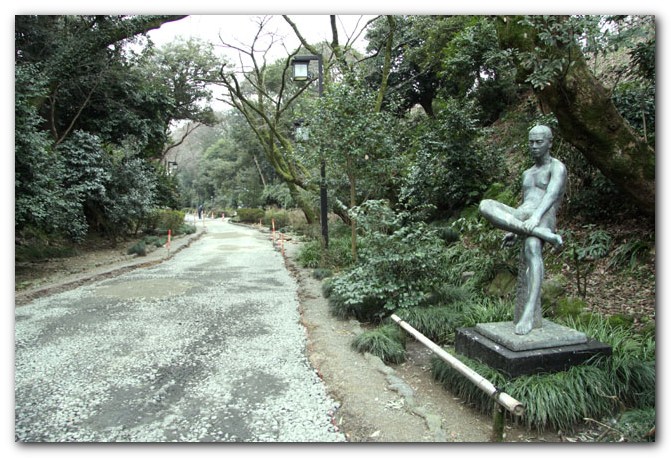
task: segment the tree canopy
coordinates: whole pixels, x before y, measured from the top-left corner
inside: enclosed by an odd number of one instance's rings
[[[193,39],[177,40],[161,48],[142,42],[143,33],[184,16],[15,16],[15,149],[16,229],[19,234],[30,228],[81,239],[88,230],[111,231],[112,227],[128,225],[155,206],[189,206],[207,197],[223,206],[276,204],[300,207],[309,221],[315,221],[320,160],[327,160],[331,212],[352,223],[348,210],[370,199],[383,199],[434,218],[449,218],[480,199],[490,186],[514,176],[510,168],[527,160],[522,144],[526,130],[539,121],[550,125],[558,136],[558,154],[574,168],[569,210],[606,214],[609,207],[655,215],[655,21],[650,16],[380,16],[361,27],[369,46],[360,53],[338,33],[335,16],[323,18],[333,33],[329,41],[309,44],[289,15],[282,18],[292,29],[302,44],[274,62],[266,60],[270,48],[281,43],[279,37],[262,44],[260,37],[267,33],[268,17],[258,20],[258,32],[250,43],[206,43]],[[323,62],[323,94],[317,92],[314,62],[310,81],[299,83],[291,80],[291,60],[298,54],[321,55]],[[186,137],[206,128],[211,139],[196,148],[196,163],[176,168],[177,175],[166,174],[165,163],[185,153]],[[214,54],[214,44],[236,50],[252,63],[245,70],[236,69]],[[225,88],[224,100],[234,111],[217,117],[211,107],[213,85]],[[310,129],[310,141],[301,143],[295,134],[297,124]],[[137,209],[115,216],[125,206]]]

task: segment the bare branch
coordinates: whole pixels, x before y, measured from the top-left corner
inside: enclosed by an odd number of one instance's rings
[[[179,141],[174,143],[170,145],[166,148],[164,150],[161,154],[161,160],[164,160],[168,152],[174,148],[175,148],[183,143],[187,137],[189,135],[198,128],[202,126],[203,124],[199,122],[197,123],[191,128],[192,122],[188,122],[186,128],[185,132]]]

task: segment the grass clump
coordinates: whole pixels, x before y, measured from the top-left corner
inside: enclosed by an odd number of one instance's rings
[[[398,364],[404,362],[406,357],[405,345],[406,337],[403,330],[394,324],[386,324],[360,334],[352,341],[352,348],[361,353],[370,353],[378,357],[387,363]]]
[[[141,240],[129,247],[126,253],[130,255],[134,254],[138,256],[146,256],[147,254],[147,248],[146,244],[144,240]]]
[[[408,309],[402,309],[397,312],[397,316],[409,324],[414,328],[431,340],[440,345],[443,345],[454,342],[455,331],[461,324],[461,311],[452,306],[444,306],[442,307],[419,307]]]

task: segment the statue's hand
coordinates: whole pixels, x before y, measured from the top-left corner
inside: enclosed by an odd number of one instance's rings
[[[530,232],[538,226],[540,222],[540,218],[537,217],[532,215],[531,217],[530,217],[523,223],[526,230]]]
[[[513,245],[517,239],[517,235],[515,233],[509,232],[508,233],[507,232],[503,238],[503,239],[501,247],[509,247]]]

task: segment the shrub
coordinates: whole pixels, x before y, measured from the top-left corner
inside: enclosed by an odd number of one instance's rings
[[[138,242],[133,245],[127,250],[127,254],[132,255],[130,254],[135,254],[138,256],[146,256],[147,252],[146,249],[146,245],[144,241],[143,240]]]
[[[290,219],[287,210],[272,208],[265,211],[263,218],[263,224],[268,227],[272,229],[272,223],[274,219],[275,225],[275,229],[280,230],[285,228],[289,226]]]
[[[608,268],[615,268],[619,269],[632,268],[638,263],[646,260],[649,254],[650,247],[648,243],[638,239],[634,239],[617,247],[614,251],[612,256],[607,265]]]
[[[339,270],[350,266],[354,263],[351,251],[351,237],[349,233],[342,235],[337,235],[329,239],[329,248],[324,252],[321,239],[314,239],[307,242],[303,243],[299,251],[297,259],[300,265],[307,268],[316,268],[320,267],[326,269]]]
[[[313,277],[318,280],[321,280],[325,278],[331,277],[334,273],[329,269],[318,268],[313,271]]]
[[[180,234],[185,234],[187,235],[195,233],[197,230],[195,225],[189,224],[182,224],[179,229],[177,233]]]
[[[366,232],[360,252],[359,262],[343,274],[333,279],[333,292],[331,298],[337,301],[356,316],[363,316],[379,319],[399,309],[413,307],[423,304],[428,294],[442,283],[441,272],[442,261],[445,244],[438,238],[433,230],[423,222],[403,221],[404,216],[395,214],[379,201],[369,201],[351,213]]]
[[[41,244],[34,244],[32,243],[27,245],[17,245],[15,248],[15,260],[21,262],[39,261],[41,260],[53,258],[62,258],[75,256],[78,252],[71,246],[60,246]]]
[[[312,240],[301,245],[297,258],[298,263],[305,268],[316,268],[321,265],[322,249],[321,245],[321,241],[317,240]]]
[[[184,225],[185,217],[185,212],[178,210],[162,209],[154,210],[145,222],[145,231],[151,233],[167,234],[168,229],[170,229],[174,235]]]
[[[237,210],[237,218],[239,222],[250,223],[257,223],[262,220],[265,214],[264,210],[260,208],[241,208]]]

